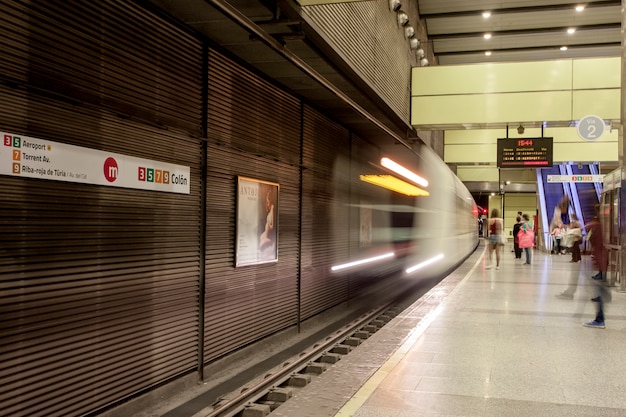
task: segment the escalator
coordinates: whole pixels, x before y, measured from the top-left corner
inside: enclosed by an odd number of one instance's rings
[[[548,227],[552,219],[554,213],[554,209],[565,193],[564,187],[564,183],[554,183],[548,182],[548,175],[562,175],[561,171],[562,167],[559,165],[554,165],[553,167],[540,169],[544,195],[539,197],[545,202],[545,214],[544,219],[547,223],[544,222],[544,230],[549,231]]]
[[[573,165],[562,163],[549,168],[538,169],[537,174],[538,196],[540,204],[541,220],[542,221],[544,246],[547,250],[551,250],[550,225],[554,212],[556,206],[563,196],[568,195],[570,202],[569,213],[576,213],[581,225],[587,224],[595,215],[595,206],[599,201],[598,188],[601,185],[594,183],[572,182],[548,182],[548,175],[564,175],[568,176],[577,175],[597,175],[597,166],[590,164],[582,164],[580,169],[577,165]]]
[[[580,211],[578,216],[579,220],[582,225],[587,224],[595,215],[595,205],[599,203],[599,198],[594,183],[584,183],[572,183],[572,187],[574,187],[576,192]],[[583,175],[581,176],[593,175],[591,164],[582,164],[580,169],[577,165],[570,165],[572,175]]]

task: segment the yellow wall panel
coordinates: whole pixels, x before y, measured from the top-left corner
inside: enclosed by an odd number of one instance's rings
[[[571,91],[556,91],[554,92],[537,92],[477,95],[456,95],[425,97],[412,97],[411,120],[412,125],[451,124],[502,123],[513,121],[557,120],[571,120]]]
[[[621,88],[621,61],[618,56],[613,58],[577,59],[573,61],[573,89]]]
[[[478,161],[496,163],[496,155],[497,149],[495,139],[493,144],[486,144],[481,146],[477,146],[469,144],[465,145],[457,145],[446,147],[444,149],[444,161],[447,163],[474,163]]]
[[[614,162],[618,161],[618,142],[586,142],[574,145],[565,143],[554,143],[554,154],[553,158],[555,163],[560,162],[593,162],[597,161],[606,162]]]
[[[511,92],[531,91],[570,90],[572,85],[572,60],[551,61],[516,63],[490,63],[447,66],[417,67],[412,69],[412,94],[416,96],[423,95],[472,94],[481,94]]]
[[[575,127],[564,127],[560,128],[544,128],[544,137],[553,137],[553,159],[555,163],[573,161],[603,161],[607,162],[618,161],[618,130],[606,131],[597,141],[591,142],[580,139]],[[497,155],[497,139],[506,137],[506,131],[499,129],[487,129],[485,130],[454,130],[445,132],[444,161],[448,163],[471,163],[482,162],[495,164]],[[541,137],[541,129],[526,129],[524,135],[518,135],[515,129],[509,129],[509,138]],[[482,178],[474,177],[463,181],[492,181]],[[478,169],[482,167],[471,166],[472,175],[482,172]]]
[[[595,115],[605,120],[616,119],[620,119],[620,88],[615,89],[581,90],[573,92],[573,105],[572,120],[578,120],[587,115]]]
[[[457,166],[457,175],[461,181],[466,182],[480,182],[484,181],[491,182],[499,182],[499,175],[498,168],[494,166]]]

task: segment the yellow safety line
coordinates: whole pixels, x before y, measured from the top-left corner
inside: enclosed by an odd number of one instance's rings
[[[426,330],[439,315],[448,298],[462,287],[482,261],[485,254],[485,249],[483,253],[463,279],[450,293],[435,310],[431,311],[427,316],[422,319],[418,325],[414,328],[405,341],[378,370],[365,383],[357,392],[338,412],[334,417],[349,417],[354,416],[361,407],[378,387],[381,383],[393,370],[400,362]]]

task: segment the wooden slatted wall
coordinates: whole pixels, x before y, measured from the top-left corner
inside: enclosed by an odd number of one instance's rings
[[[350,209],[350,136],[348,131],[313,109],[305,106],[303,118],[303,150],[302,217],[301,304],[302,318],[308,318],[348,299],[348,281],[346,275],[338,276],[332,274],[330,268],[339,260],[349,259],[350,247],[349,241]]]
[[[297,100],[215,51],[210,51],[209,58],[208,128],[209,148],[208,155],[207,232],[206,255],[205,360],[208,361],[274,332],[295,324],[297,320],[298,246],[300,208],[299,203],[300,105]],[[237,175],[280,184],[278,222],[278,262],[235,268],[235,228]]]
[[[191,167],[191,193],[187,195],[5,176],[0,176],[0,410],[2,415],[54,416],[87,414],[197,367],[198,344],[200,249],[200,141],[194,137],[200,131],[202,43],[128,2],[110,1],[2,2],[3,23],[0,27],[3,44],[0,53],[3,69],[0,80],[0,130],[26,136]]]

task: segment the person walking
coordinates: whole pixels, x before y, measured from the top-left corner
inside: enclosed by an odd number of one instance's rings
[[[588,232],[589,240],[592,246],[592,256],[599,271],[598,274],[591,277],[593,283],[592,288],[595,289],[594,297],[591,300],[596,304],[596,315],[594,320],[583,324],[586,327],[605,329],[604,303],[611,301],[611,292],[605,287],[603,282],[606,278],[606,272],[608,259],[607,252],[604,246],[603,237],[603,230],[600,218],[600,205],[596,203],[595,210],[595,216],[585,227]]]
[[[498,209],[493,209],[491,212],[491,216],[489,220],[489,252],[488,256],[489,264],[486,268],[489,269],[493,267],[492,260],[492,256],[495,251],[496,265],[496,269],[499,270],[500,256],[500,251],[503,245],[503,220],[500,216],[500,213]]]

